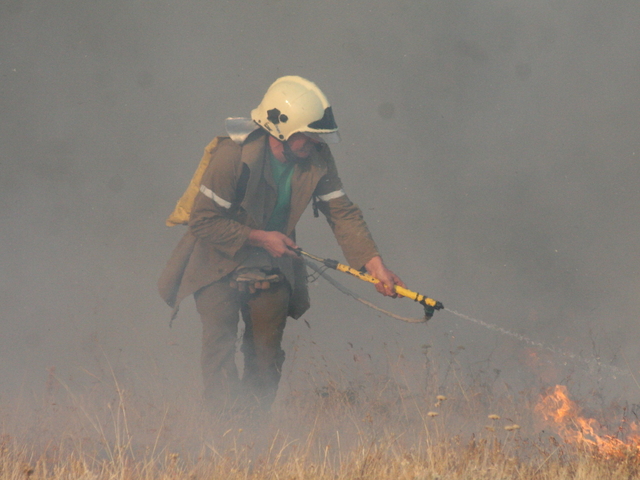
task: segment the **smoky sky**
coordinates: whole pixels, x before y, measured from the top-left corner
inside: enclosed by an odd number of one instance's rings
[[[468,1],[296,2],[289,0],[248,1],[172,1],[0,0],[0,306],[1,337],[0,368],[4,392],[37,388],[53,365],[67,378],[78,377],[97,357],[109,359],[134,378],[154,376],[168,380],[198,372],[199,320],[189,299],[172,330],[168,327],[169,310],[155,292],[156,279],[184,230],[164,227],[165,219],[188,182],[208,141],[223,133],[227,116],[248,116],[272,81],[283,75],[300,75],[315,81],[331,100],[343,141],[332,149],[348,195],[361,206],[386,263],[410,286],[441,301],[450,308],[568,350],[638,371],[639,302],[640,124],[640,5],[635,1]],[[289,352],[300,342],[311,342],[337,359],[350,357],[348,341],[363,352],[378,352],[380,346],[415,356],[423,344],[463,346],[471,364],[492,357],[498,368],[518,374],[521,344],[441,311],[427,326],[406,325],[367,310],[320,282],[311,286],[313,308],[304,317],[310,324],[290,321],[283,344]],[[298,229],[298,244],[318,255],[343,259],[326,223],[307,212]],[[400,314],[420,315],[411,301],[377,299],[369,286],[344,282]]]

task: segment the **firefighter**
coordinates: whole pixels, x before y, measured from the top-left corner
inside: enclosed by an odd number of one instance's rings
[[[328,145],[339,141],[338,129],[328,99],[313,82],[297,76],[285,76],[275,81],[268,89],[260,105],[251,112],[251,118],[231,118],[226,121],[228,137],[217,137],[204,152],[209,162],[204,172],[188,219],[188,230],[174,251],[159,282],[160,293],[168,304],[176,309],[182,299],[193,294],[203,328],[201,361],[205,400],[216,409],[246,407],[249,400],[267,411],[275,398],[284,360],[281,342],[287,317],[299,318],[309,307],[305,265],[296,254],[295,227],[301,215],[310,203],[325,216],[349,264],[356,269],[364,269],[379,280],[375,287],[382,295],[395,296],[393,285],[405,286],[401,280],[385,266],[359,209],[346,195]],[[243,375],[240,381],[235,359],[239,312],[245,325],[241,349],[244,355]]]

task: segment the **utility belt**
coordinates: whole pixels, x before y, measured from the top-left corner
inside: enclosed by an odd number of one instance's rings
[[[254,293],[258,290],[265,290],[271,287],[272,284],[282,282],[284,279],[284,275],[277,269],[266,270],[254,267],[247,268],[239,267],[231,276],[230,284],[232,288],[236,288],[240,291]]]
[[[271,285],[282,282],[287,278],[286,271],[291,269],[290,260],[286,259],[278,259],[271,257],[263,248],[255,248],[243,263],[231,274],[230,282],[231,288],[236,288],[242,292],[254,293],[258,290],[265,290],[271,287]]]

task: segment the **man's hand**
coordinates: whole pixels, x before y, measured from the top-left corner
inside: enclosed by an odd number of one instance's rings
[[[252,246],[264,248],[272,257],[278,258],[287,255],[296,257],[298,255],[291,249],[297,249],[298,247],[292,239],[282,233],[274,231],[252,230],[249,234],[247,241],[248,244]]]
[[[374,257],[365,264],[365,268],[368,273],[380,281],[379,283],[375,284],[375,287],[378,292],[386,296],[397,297],[398,295],[393,288],[396,284],[406,288],[406,286],[399,277],[385,266],[380,256]]]

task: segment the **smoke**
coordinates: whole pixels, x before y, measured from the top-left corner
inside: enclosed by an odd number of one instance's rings
[[[640,63],[637,53],[640,6],[634,1],[529,2],[397,1],[371,6],[365,3],[269,1],[238,4],[220,1],[160,2],[3,0],[0,4],[0,221],[2,334],[0,355],[3,395],[39,390],[51,365],[66,379],[81,382],[82,373],[106,358],[132,379],[156,376],[172,386],[198,370],[199,321],[189,300],[172,330],[168,328],[168,310],[154,291],[156,279],[183,231],[164,227],[164,220],[188,182],[206,144],[223,130],[224,117],[248,114],[275,77],[294,73],[314,80],[330,98],[344,141],[333,149],[347,192],[362,208],[387,263],[411,287],[443,302],[446,306],[558,347],[637,371],[638,257]],[[427,343],[447,351],[452,345],[463,346],[470,365],[488,360],[514,379],[523,374],[519,343],[441,312],[426,326],[410,326],[373,314],[320,282],[311,286],[314,307],[305,317],[311,327],[291,321],[284,344],[289,352],[302,339],[315,342],[339,364],[352,357],[351,347],[375,353],[381,346],[419,361],[420,347]],[[306,215],[298,228],[300,246],[318,255],[342,258],[325,222]],[[411,302],[375,299],[385,307],[410,316],[419,313]],[[617,379],[619,392],[631,385]],[[348,284],[365,292],[371,287]]]

